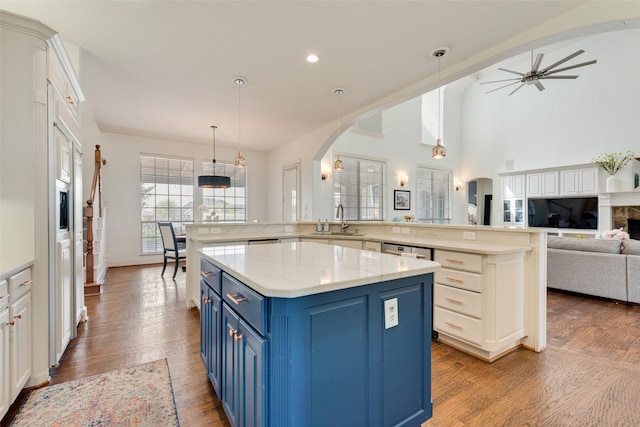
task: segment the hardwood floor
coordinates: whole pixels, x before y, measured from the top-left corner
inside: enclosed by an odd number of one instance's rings
[[[489,365],[438,342],[432,343],[434,417],[423,426],[640,426],[639,396],[640,391],[640,308],[554,292],[548,292],[548,347],[542,354],[520,349]],[[175,281],[160,277],[161,266],[149,266],[110,268],[102,296],[87,298],[89,321],[80,325],[78,338],[72,341],[58,367],[51,370],[51,382],[55,383],[166,357],[170,368],[179,420],[182,426],[230,426],[210,384],[205,379],[204,368],[199,355],[199,312],[185,309],[185,273],[179,272]]]

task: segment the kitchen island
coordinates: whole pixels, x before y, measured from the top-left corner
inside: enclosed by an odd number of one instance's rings
[[[310,242],[292,242],[267,245],[232,245],[201,248],[201,352],[207,373],[233,426],[386,426],[395,425],[418,426],[432,416],[430,346],[433,273],[439,270],[439,263]]]

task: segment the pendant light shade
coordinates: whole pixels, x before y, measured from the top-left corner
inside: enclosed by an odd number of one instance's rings
[[[342,120],[341,97],[345,93],[345,89],[341,88],[337,88],[333,90],[334,94],[338,96],[339,104],[339,113],[338,134],[339,138],[342,132],[341,127]],[[343,161],[341,160],[339,155],[337,155],[333,166],[335,170],[343,170]]]
[[[235,167],[244,168],[246,165],[246,160],[241,154],[239,150],[234,162]]]
[[[441,98],[442,94],[442,89],[440,86],[440,74],[441,68],[440,63],[441,57],[445,55],[449,50],[448,48],[444,47],[436,50],[431,53],[432,57],[438,58],[438,126],[438,136],[436,144],[432,149],[432,158],[437,159],[443,159],[446,155],[446,149],[443,144],[441,137],[442,131],[441,127],[442,121],[442,102]]]
[[[216,164],[215,153],[215,131],[218,126],[210,126],[213,130],[213,174],[211,175],[204,175],[198,176],[198,188],[225,188],[229,187],[231,183],[231,179],[227,176],[215,175],[215,168]]]

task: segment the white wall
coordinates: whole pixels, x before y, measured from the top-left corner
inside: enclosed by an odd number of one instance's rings
[[[636,113],[640,110],[640,79],[635,78],[640,72],[638,45],[640,30],[626,30],[600,34],[576,40],[548,53],[543,61],[543,65],[548,65],[579,49],[587,51],[567,64],[573,64],[597,58],[596,64],[567,71],[559,74],[578,74],[577,80],[543,80],[546,90],[539,92],[534,86],[525,86],[509,97],[509,88],[486,94],[489,85],[471,84],[463,97],[462,130],[462,161],[469,177],[496,177],[495,173],[507,171],[506,161],[514,160],[514,170],[522,170],[590,163],[593,158],[603,153],[633,150],[640,156],[639,138],[640,124]],[[481,74],[480,82],[511,77],[508,73]],[[631,190],[631,177],[629,171],[621,175],[625,190]],[[531,64],[527,62],[509,68],[526,71]]]
[[[140,255],[140,172],[139,165],[140,153],[146,153],[191,158],[195,160],[195,175],[201,174],[201,161],[210,159],[211,149],[209,145],[162,140],[108,133],[102,133],[102,144],[101,151],[108,164],[103,169],[103,204],[109,208],[107,235],[109,262],[110,266],[131,265],[161,262],[163,257],[156,255]],[[266,171],[266,153],[246,151],[242,152],[247,161],[247,221],[265,220],[267,216],[266,205],[267,190],[265,181]],[[238,152],[234,149],[216,146],[217,161],[232,162]],[[196,186],[194,205],[201,204],[201,195]]]

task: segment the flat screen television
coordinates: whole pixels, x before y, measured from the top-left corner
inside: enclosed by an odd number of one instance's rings
[[[563,228],[597,230],[598,208],[598,197],[578,197],[576,198],[558,198],[528,199],[528,227]]]

